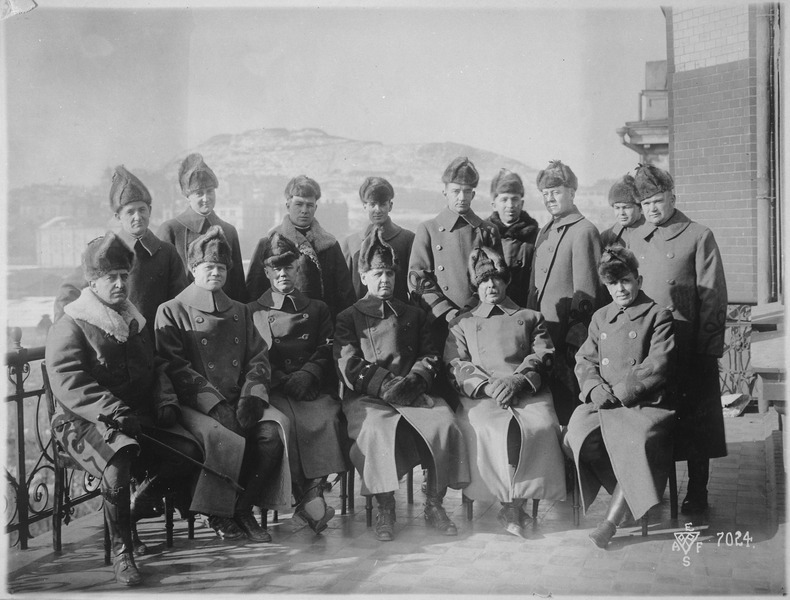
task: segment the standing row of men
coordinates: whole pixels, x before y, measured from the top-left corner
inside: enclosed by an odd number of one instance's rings
[[[84,431],[62,439],[101,475],[117,454],[102,444],[147,447],[139,434],[182,439],[180,451],[235,481],[235,491],[203,469],[184,504],[207,515],[219,536],[266,541],[269,537],[252,516],[252,504],[272,508],[289,505],[291,492],[297,501],[297,514],[318,533],[334,515],[321,496],[327,474],[344,470],[347,449],[367,491],[379,500],[378,539],[391,539],[394,514],[393,484],[407,467],[421,462],[428,469],[426,521],[448,536],[456,531],[440,504],[447,486],[464,487],[470,476],[447,457],[466,453],[459,433],[449,426],[464,381],[442,367],[437,350],[446,346],[451,324],[478,304],[491,273],[470,266],[487,262],[475,254],[483,247],[504,258],[505,266],[494,269],[515,305],[540,312],[554,353],[534,359],[532,344],[523,358],[540,361],[560,424],[567,424],[582,395],[573,370],[593,313],[606,302],[597,272],[603,246],[597,230],[574,206],[577,178],[568,166],[554,160],[536,179],[551,219],[542,229],[523,209],[524,185],[519,175],[503,169],[491,181],[493,216],[484,221],[471,208],[480,175],[470,160],[460,156],[448,166],[442,178],[447,207],[412,233],[391,222],[394,190],[384,178],[366,178],[359,195],[371,222],[367,230],[339,242],[314,219],[321,193],[319,184],[305,175],[292,179],[285,190],[287,215],[256,247],[245,283],[237,232],[214,213],[218,179],[198,154],[183,161],[178,178],[189,207],[154,235],[148,228],[152,198],[142,182],[122,167],[116,168],[109,200],[122,232],[90,243],[81,271],[65,282],[56,302],[56,318],[65,312],[70,318],[52,332],[47,351],[56,395],[68,411],[88,403],[93,414],[75,412],[95,426],[100,439],[86,451]],[[725,454],[716,362],[722,351],[726,295],[721,260],[712,233],[675,209],[674,185],[668,173],[641,164],[634,177],[626,176],[613,187],[609,197],[619,221],[603,238],[629,246],[640,262],[647,294],[674,315],[680,362],[676,459],[689,459],[690,482],[683,512],[698,512],[706,508],[707,459]],[[147,366],[137,390],[172,399],[141,424],[102,400],[110,396],[101,386],[127,385],[132,362],[103,350],[64,359],[64,348],[76,345],[82,354],[99,336],[78,331],[82,320],[125,342],[141,329],[157,356],[137,352]],[[145,551],[134,537],[134,521],[150,512],[150,503],[173,482],[160,474],[146,477],[132,473],[131,459],[124,459],[121,477],[103,479],[104,498],[115,498],[133,474],[144,483],[127,516],[104,511],[109,523],[127,522],[114,539],[117,580],[138,582],[132,550]],[[397,462],[381,462],[373,450],[383,432],[402,448]],[[447,414],[432,425],[421,411],[446,401]],[[339,373],[349,441],[333,394]],[[94,379],[73,387],[74,372],[91,364]],[[507,382],[486,390],[509,406]],[[96,408],[109,409],[112,425],[96,424]],[[120,319],[105,318],[117,295]],[[61,418],[65,433],[80,419]],[[117,372],[103,373],[114,360]]]

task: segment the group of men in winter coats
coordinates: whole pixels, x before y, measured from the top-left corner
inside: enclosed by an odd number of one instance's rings
[[[425,523],[445,536],[458,533],[442,504],[448,487],[464,490],[465,499],[499,499],[499,520],[509,533],[524,536],[526,499],[565,499],[564,451],[575,459],[586,510],[602,485],[613,495],[607,517],[589,537],[604,548],[628,510],[637,519],[660,500],[672,460],[688,459],[690,482],[682,511],[694,514],[707,508],[708,459],[726,454],[718,391],[717,357],[721,356],[727,299],[721,259],[711,232],[676,210],[672,176],[648,164],[614,184],[609,197],[618,222],[601,236],[574,204],[578,179],[568,165],[554,160],[538,174],[537,185],[551,218],[542,229],[523,209],[525,188],[519,175],[502,168],[491,183],[492,216],[483,220],[471,208],[480,174],[468,157],[453,159],[442,178],[446,208],[411,233],[390,219],[395,191],[386,178],[367,177],[358,192],[370,226],[338,243],[314,218],[322,192],[318,183],[304,174],[289,181],[285,191],[287,215],[256,247],[245,279],[236,229],[213,213],[219,180],[200,154],[190,154],[179,167],[179,182],[189,207],[154,234],[148,229],[153,199],[143,183],[122,166],[115,168],[109,202],[121,230],[88,243],[80,269],[65,280],[56,302],[56,320],[47,340],[46,361],[58,407],[52,427],[65,449],[101,483],[117,582],[129,586],[142,581],[134,558],[147,550],[136,534],[135,522],[155,514],[162,495],[173,494],[177,508],[202,514],[222,539],[272,540],[253,514],[253,507],[294,511],[294,519],[320,534],[335,514],[323,497],[328,475],[355,468],[361,476],[362,493],[377,498],[376,539],[392,541],[395,531],[395,491],[402,476],[420,463],[425,471]]]

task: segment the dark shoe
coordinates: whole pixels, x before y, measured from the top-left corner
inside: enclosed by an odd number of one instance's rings
[[[507,532],[518,537],[524,537],[523,527],[521,524],[521,518],[522,514],[520,507],[510,503],[502,503],[502,507],[499,512],[497,519]]]
[[[307,502],[298,506],[295,512],[298,517],[305,521],[308,525],[317,535],[327,528],[327,522],[335,516],[335,509],[327,505],[321,496],[313,498]]]
[[[377,516],[374,530],[375,536],[378,541],[392,541],[394,538],[394,525],[396,518],[394,508],[383,508],[380,506]]]
[[[457,527],[447,515],[445,510],[441,504],[432,503],[426,504],[424,512],[424,517],[427,525],[436,529],[441,534],[447,536],[457,536]]]
[[[680,510],[681,513],[686,515],[699,514],[708,509],[707,497],[703,497],[687,495],[683,501]]]
[[[589,538],[600,548],[606,548],[616,531],[616,526],[608,520],[604,520],[589,534]]]
[[[254,516],[251,510],[238,512],[234,516],[234,520],[238,527],[249,540],[258,543],[267,543],[272,541],[271,536],[267,530],[262,528]]]
[[[239,528],[235,521],[231,518],[225,517],[210,516],[208,520],[209,525],[221,539],[230,541],[242,539],[245,535]]]
[[[113,569],[117,583],[127,586],[132,586],[142,584],[142,578],[137,568],[132,555],[128,553],[122,553],[114,557],[113,562]]]

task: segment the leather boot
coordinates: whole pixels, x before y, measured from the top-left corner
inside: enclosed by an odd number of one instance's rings
[[[334,508],[327,506],[323,496],[324,485],[326,481],[326,477],[306,480],[302,486],[294,486],[294,489],[299,488],[303,491],[301,495],[295,511],[296,516],[304,520],[307,524],[317,535],[327,528],[328,521],[334,517],[335,513]]]
[[[522,522],[522,514],[521,507],[522,501],[517,500],[513,502],[501,502],[502,506],[497,517],[498,521],[505,529],[508,533],[520,537],[524,537],[524,532]]]
[[[111,543],[113,567],[117,584],[129,586],[139,585],[143,580],[134,561],[132,535],[130,503],[130,496],[128,487],[102,489],[104,517],[109,531]]]
[[[598,548],[606,548],[610,540],[614,535],[616,531],[616,526],[611,522],[607,520],[600,522],[594,531],[589,534],[589,537]]]
[[[376,520],[374,532],[377,540],[382,541],[392,541],[394,538],[394,524],[396,520],[395,509],[395,501],[394,492],[389,492],[375,495],[378,505],[378,512]]]
[[[430,482],[424,510],[424,517],[427,525],[434,528],[441,534],[447,536],[457,536],[457,527],[448,516],[442,505],[444,496],[446,492],[446,487],[438,492],[432,492]]]
[[[683,514],[698,514],[703,512],[708,508],[707,495],[707,485],[709,477],[709,459],[705,458],[699,459],[694,458],[687,461],[688,473],[688,481],[687,494],[681,505],[680,512]]]

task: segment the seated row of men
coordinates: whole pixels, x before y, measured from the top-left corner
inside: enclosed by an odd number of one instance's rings
[[[67,315],[53,329],[46,348],[53,386],[62,408],[53,430],[102,482],[106,517],[113,535],[116,577],[121,584],[140,582],[132,551],[144,552],[132,525],[167,488],[182,492],[179,506],[208,515],[211,526],[224,538],[271,539],[252,516],[252,507],[286,508],[296,499],[296,516],[320,533],[335,513],[322,499],[327,475],[347,469],[347,455],[361,475],[363,493],[376,495],[379,507],[375,533],[379,540],[393,539],[395,489],[401,476],[420,462],[427,469],[425,519],[443,534],[455,535],[456,529],[441,505],[447,487],[462,488],[470,499],[497,497],[503,504],[499,519],[508,531],[521,536],[527,517],[522,508],[525,498],[561,499],[566,494],[558,424],[581,422],[566,439],[576,455],[586,507],[601,483],[614,494],[610,515],[591,537],[605,547],[627,503],[637,518],[658,500],[666,473],[666,436],[671,415],[663,389],[672,354],[671,315],[637,292],[642,283],[633,254],[618,248],[601,254],[598,232],[574,207],[575,175],[558,160],[537,176],[552,220],[540,233],[537,252],[529,242],[501,243],[536,228],[523,217],[523,185],[517,175],[503,170],[493,181],[492,194],[504,227],[478,218],[470,209],[478,174],[468,158],[453,160],[443,178],[449,208],[419,227],[415,238],[389,220],[393,188],[382,178],[367,178],[359,193],[372,221],[364,235],[352,236],[341,246],[313,219],[321,188],[303,175],[288,183],[284,223],[258,244],[246,282],[258,299],[245,305],[229,297],[231,274],[239,268],[236,231],[212,223],[216,178],[197,154],[183,162],[179,178],[191,209],[162,228],[176,230],[176,249],[147,230],[151,198],[141,181],[119,166],[109,197],[123,230],[91,242],[84,256],[83,273],[72,278],[57,301]],[[599,276],[618,285],[606,321],[587,339],[587,323],[598,303]],[[621,458],[611,455],[611,430],[632,426],[651,442],[642,453],[614,443]],[[634,469],[645,475],[633,487],[613,476]],[[359,302],[342,292],[351,266]],[[192,284],[175,283],[183,254]],[[593,409],[585,420],[574,408],[580,399]],[[142,481],[134,501],[129,500],[128,480]],[[614,188],[634,195],[635,185],[626,178]],[[164,457],[158,440],[180,451]],[[131,460],[135,446],[143,457],[156,460]],[[571,390],[572,402],[557,402]],[[622,227],[616,236],[628,243]]]

